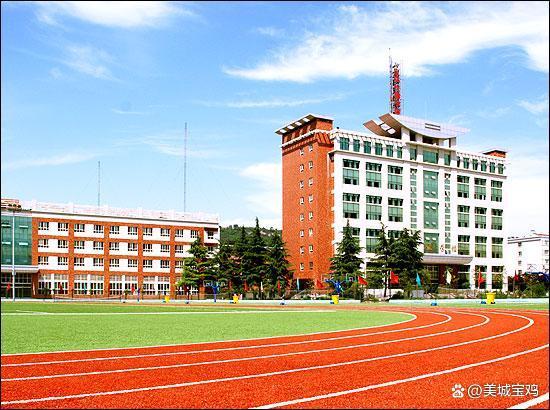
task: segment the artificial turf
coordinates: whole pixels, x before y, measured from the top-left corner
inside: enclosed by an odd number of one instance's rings
[[[262,309],[246,308],[208,307],[145,305],[112,305],[65,303],[34,303],[2,302],[1,350],[2,354],[70,350],[145,346],[253,338],[310,333],[382,325],[408,320],[411,316],[403,313],[359,310],[339,310],[317,311],[316,307],[294,311],[287,309]],[[155,312],[161,313],[178,312],[195,312],[192,314],[150,314]]]

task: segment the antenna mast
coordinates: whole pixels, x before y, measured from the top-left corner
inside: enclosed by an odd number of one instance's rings
[[[98,176],[98,181],[97,190],[98,188],[97,195],[97,206],[100,207],[100,195],[101,177],[101,172],[100,161],[98,161],[98,170],[97,168]]]
[[[390,79],[390,113],[400,115],[402,114],[402,107],[401,86],[400,71],[400,67],[398,63],[393,63],[390,55],[389,59],[390,65],[389,69]]]
[[[185,122],[184,144],[184,190],[183,194],[184,198],[183,197],[184,202],[183,209],[185,213],[186,211],[186,195],[187,175],[187,141],[188,137],[187,130],[187,122]]]

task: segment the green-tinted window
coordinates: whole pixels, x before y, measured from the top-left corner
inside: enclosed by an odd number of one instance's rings
[[[491,220],[491,229],[496,230],[502,230],[503,228],[503,220],[502,216],[503,214],[503,210],[501,209],[492,209],[491,212],[492,219]]]
[[[438,173],[431,171],[424,171],[424,187],[423,185],[424,193],[424,197],[429,198],[438,198]]]
[[[13,234],[14,236],[14,264],[19,265],[30,265],[32,262],[31,252],[32,246],[32,217],[17,216],[16,214]],[[2,230],[1,228],[1,240],[2,244],[1,251],[1,264],[12,264],[12,215],[1,215]]]
[[[429,163],[437,164],[438,162],[438,152],[424,149],[423,152],[423,161]]]
[[[370,141],[366,141],[364,144],[364,153],[366,153],[370,154],[371,152],[371,143]]]
[[[403,199],[399,198],[388,198],[388,220],[392,222],[403,222]]]
[[[359,209],[360,195],[358,194],[347,193],[343,193],[343,214],[344,218],[348,218],[357,219],[359,218]]]
[[[491,181],[491,201],[500,202],[502,202],[502,181]]]
[[[346,168],[350,168],[359,169],[359,161],[354,160],[344,159],[343,162],[343,166]]]
[[[357,170],[344,168],[343,171],[343,180],[344,184],[358,185],[359,183],[359,171]]]
[[[478,257],[486,257],[486,247],[487,237],[477,236],[475,238],[475,256]]]
[[[451,154],[449,153],[445,153],[444,156],[444,164],[448,166],[452,165],[451,164]]]
[[[458,235],[458,254],[461,255],[470,255],[470,236],[468,235]]]
[[[479,162],[477,159],[473,159],[472,162],[472,166],[473,170],[478,170]]]
[[[381,188],[381,172],[382,166],[381,164],[366,162],[366,182],[367,186]]]
[[[360,228],[354,227],[350,227],[352,232],[352,236],[359,237],[360,235]]]
[[[434,202],[424,202],[424,228],[434,229],[438,228],[438,203]]]
[[[402,179],[403,169],[402,167],[388,165],[388,189],[402,190],[402,183],[403,183]]]
[[[353,151],[356,152],[360,152],[360,140],[354,139],[353,142]]]
[[[461,164],[461,159],[458,155],[457,157],[457,168],[459,168]]]
[[[490,162],[490,171],[491,173],[495,173],[495,169],[496,165],[494,162]]]
[[[402,158],[402,148],[403,147],[399,146],[397,148],[397,158]]]
[[[504,165],[502,164],[498,164],[498,174],[503,174],[504,170]]]
[[[424,236],[424,253],[438,253],[439,245],[439,236],[438,234],[430,233],[425,233]]]
[[[381,207],[382,200],[382,196],[376,196],[366,195],[366,220],[381,220],[382,212],[382,205]]]
[[[366,229],[366,246],[365,248],[366,252],[370,253],[374,253],[378,244],[380,232],[380,230],[376,229]]]
[[[457,196],[463,198],[468,198],[469,196],[469,177],[460,175],[458,175],[457,178]]]
[[[469,227],[469,214],[470,206],[458,205],[458,210],[457,208],[458,214],[458,226],[461,227]]]
[[[487,162],[485,161],[481,161],[481,171],[486,172],[487,170]]]
[[[503,238],[494,238],[496,237],[492,238],[492,258],[503,258]]]
[[[393,157],[393,151],[394,153],[393,146],[391,145],[386,145],[386,155],[389,157]]]
[[[340,140],[340,149],[343,150],[349,150],[349,138],[341,137]]]
[[[474,178],[474,186],[475,190],[474,194],[474,198],[477,199],[485,200],[486,198],[486,179],[476,178]]]
[[[409,150],[410,154],[410,160],[417,160],[417,148],[412,148],[412,146]]]
[[[469,158],[463,158],[463,168],[465,169],[469,169]]]
[[[486,229],[486,214],[487,208],[475,207],[475,228],[484,229]]]
[[[381,143],[375,143],[375,154],[378,155],[382,155],[383,147]]]

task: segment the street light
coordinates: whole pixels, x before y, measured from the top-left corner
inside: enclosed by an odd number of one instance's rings
[[[15,255],[15,211],[13,208],[12,213],[12,284],[13,294],[12,301],[15,302],[15,259],[14,261]]]

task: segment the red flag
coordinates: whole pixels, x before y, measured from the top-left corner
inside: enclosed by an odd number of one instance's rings
[[[324,286],[324,285],[321,281],[317,279],[316,282],[316,287],[319,288],[323,288]]]
[[[362,285],[368,285],[368,283],[362,276],[358,276],[358,283]]]
[[[246,282],[244,282],[244,291],[247,292],[248,290],[248,286]]]
[[[482,273],[480,270],[478,273],[478,285],[481,286],[481,284],[485,282],[485,280],[482,275]]]
[[[60,292],[63,292],[63,286],[61,282],[60,282],[58,286]]]
[[[519,276],[518,276],[517,272],[516,272],[513,279],[514,281],[518,281],[519,280]]]
[[[399,283],[399,280],[398,275],[394,274],[394,273],[392,270],[390,273],[390,283],[391,285],[395,285]]]
[[[280,292],[281,286],[279,280],[277,283],[277,287]]]
[[[8,283],[7,285],[6,292],[9,292],[11,289],[11,283]]]
[[[134,293],[135,291],[135,286],[136,285],[132,284],[131,289],[131,293]]]

